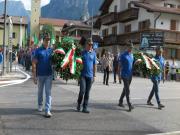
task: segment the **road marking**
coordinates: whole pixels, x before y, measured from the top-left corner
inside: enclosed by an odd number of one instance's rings
[[[162,133],[152,134],[147,134],[150,135],[180,135],[180,131],[175,131],[173,132]]]
[[[23,71],[18,67],[17,66],[17,70],[24,74],[26,77],[25,79],[18,80],[6,81],[6,84],[7,82],[8,84],[1,85],[0,87],[4,87],[14,85],[23,83],[29,79],[30,77],[30,75]],[[5,81],[2,81],[4,82],[5,82]]]

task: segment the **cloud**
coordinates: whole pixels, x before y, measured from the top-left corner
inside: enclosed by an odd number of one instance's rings
[[[29,10],[31,9],[31,0],[13,0],[16,1],[22,1],[23,2],[26,9]],[[47,5],[50,1],[51,0],[41,0],[41,6],[43,6]],[[0,2],[3,1],[5,0],[0,0]]]

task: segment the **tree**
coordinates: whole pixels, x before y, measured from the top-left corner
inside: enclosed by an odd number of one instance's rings
[[[42,27],[42,29],[40,33],[42,38],[43,34],[44,33],[49,33],[52,38],[52,35],[55,35],[55,31],[53,26],[49,24],[45,25]]]

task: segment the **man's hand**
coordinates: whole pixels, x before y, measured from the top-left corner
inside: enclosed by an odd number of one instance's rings
[[[137,64],[141,63],[143,61],[141,59],[137,59],[134,64],[136,65]]]
[[[34,84],[37,84],[37,78],[35,77],[33,77]]]

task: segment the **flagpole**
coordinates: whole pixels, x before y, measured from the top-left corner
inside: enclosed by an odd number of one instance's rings
[[[5,75],[6,73],[6,44],[5,46],[6,42],[5,39],[6,41],[6,10],[7,0],[3,1],[5,2],[4,5],[4,26],[3,39],[3,62],[2,71],[2,75]]]

